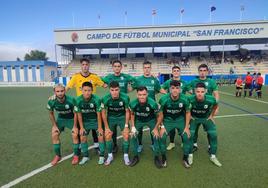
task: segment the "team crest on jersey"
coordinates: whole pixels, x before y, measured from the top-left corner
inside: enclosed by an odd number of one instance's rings
[[[92,103],[90,103],[90,108],[93,108],[94,106],[94,104]]]
[[[208,82],[205,82],[205,85],[208,86]]]
[[[181,103],[179,103],[179,107],[182,108],[183,106],[183,104]]]
[[[119,103],[119,106],[123,106],[123,102],[121,100]]]
[[[146,107],[146,111],[149,112],[150,110],[150,108],[148,107]]]
[[[122,80],[124,80],[124,77],[122,76],[119,78]]]
[[[154,84],[155,83],[154,80],[151,80],[151,83]]]
[[[69,109],[70,107],[67,103],[65,106],[65,109]]]
[[[208,107],[208,105],[204,105],[204,109],[207,109]]]

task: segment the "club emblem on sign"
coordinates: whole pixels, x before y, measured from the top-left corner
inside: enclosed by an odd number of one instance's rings
[[[78,42],[78,38],[79,38],[77,33],[73,32],[75,33],[72,33],[71,38],[73,42]]]

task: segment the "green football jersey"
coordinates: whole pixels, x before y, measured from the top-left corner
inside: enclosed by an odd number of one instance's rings
[[[132,101],[131,102],[129,106],[130,106],[130,110],[135,114],[135,121],[137,121],[137,120],[141,122],[147,122],[155,118],[156,118],[156,114],[157,114],[159,110],[158,108],[158,104],[152,99],[148,97],[147,102],[144,104],[140,104],[138,100],[139,99],[136,99]]]
[[[136,89],[141,86],[145,86],[147,88],[148,92],[148,96],[154,100],[155,100],[155,95],[160,91],[161,87],[159,82],[158,79],[152,76],[148,77],[146,77],[143,75],[141,76],[136,78],[135,81],[132,86],[135,90]]]
[[[134,81],[134,77],[131,76],[131,75],[123,73],[122,72],[119,76],[113,75],[115,74],[110,74],[104,77],[102,77],[103,82],[104,82],[109,85],[111,81],[117,81],[119,83],[120,91],[124,93],[128,93],[128,84],[132,84]]]
[[[65,95],[65,99],[63,103],[57,100],[59,99],[50,100],[48,101],[47,108],[49,111],[56,111],[56,112],[58,115],[58,119],[73,119],[74,117],[74,111],[75,99],[73,97]]]
[[[180,84],[181,92],[181,93],[186,94],[186,92],[188,89],[187,88],[187,84],[184,80],[180,79],[181,80],[177,80],[179,81],[181,85]],[[168,80],[163,83],[162,86],[163,89],[167,90],[167,92],[169,92],[170,84],[170,83],[173,79],[172,78]]]
[[[96,120],[97,120],[97,112],[101,112],[101,99],[97,96],[93,94],[92,94],[89,100],[85,100],[82,94],[76,98],[76,103],[74,109],[75,112],[78,113],[82,113],[82,115],[83,121]]]
[[[197,96],[193,95],[189,97],[189,101],[191,105],[191,114],[193,118],[208,118],[210,115],[214,106],[218,104],[218,103],[214,97],[210,95],[205,95],[205,97],[204,101],[201,102],[197,101],[196,97]]]
[[[125,116],[126,110],[129,106],[129,100],[130,100],[128,96],[124,93],[120,93],[119,98],[117,99],[113,99],[111,95],[112,94],[108,94],[103,97],[102,100],[104,107],[107,111],[107,114],[110,118],[110,116],[115,117],[120,117]]]
[[[185,115],[186,111],[190,111],[190,104],[187,97],[185,95],[181,94],[177,100],[173,100],[171,97],[171,94],[166,94],[160,98],[159,105],[160,103],[160,111],[162,111],[164,116],[164,119],[167,120],[175,120],[181,118],[185,118]]]
[[[207,78],[204,80],[202,80],[198,78],[193,80],[192,80],[189,85],[189,89],[193,89],[192,90],[194,94],[195,87],[197,83],[201,83],[200,82],[205,84],[207,91],[207,93],[205,94],[212,95],[213,95],[213,92],[218,90],[218,87],[214,79]]]

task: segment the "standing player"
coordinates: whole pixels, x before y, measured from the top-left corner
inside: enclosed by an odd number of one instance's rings
[[[156,118],[158,111],[158,105],[152,98],[148,97],[148,92],[146,87],[144,86],[140,86],[137,90],[137,99],[133,100],[130,104],[131,116],[131,134],[130,132],[131,139],[131,143],[133,146],[133,152],[134,156],[130,164],[130,166],[134,166],[139,162],[138,149],[138,140],[137,136],[138,132],[141,132],[146,125],[150,128],[150,132],[155,128],[156,124]],[[157,168],[162,168],[162,163],[160,160],[159,156],[160,152],[159,145],[159,138],[155,137],[153,137],[154,141],[154,151],[153,149],[154,157],[154,162]]]
[[[262,90],[261,92],[262,86],[264,81],[262,75],[261,77],[261,73],[258,73],[257,76],[257,82],[256,80],[257,85],[256,90],[257,96],[258,98],[262,98]]]
[[[172,130],[177,129],[179,136],[181,136],[183,144],[183,164],[185,168],[189,168],[190,166],[188,161],[188,157],[190,149],[190,139],[189,141],[190,135],[189,124],[191,115],[190,112],[190,105],[188,99],[185,95],[181,93],[180,88],[180,82],[176,80],[172,80],[170,83],[170,93],[166,94],[167,95],[162,96],[159,102],[161,106],[156,127],[154,130],[154,135],[158,135],[157,125],[158,127],[163,121],[160,132],[160,146],[162,157],[162,163],[163,167],[167,167],[166,156],[166,140],[167,136]]]
[[[207,78],[208,72],[208,67],[206,64],[202,64],[198,67],[199,77],[200,78],[194,79],[194,80],[190,82],[189,86],[191,90],[191,93],[195,94],[195,90],[197,83],[204,83],[206,87],[206,94],[209,95],[214,96],[217,102],[219,101],[219,96],[218,87],[214,79]],[[198,148],[197,142],[198,136],[198,132],[200,125],[199,123],[196,127],[196,129],[194,137],[194,150],[195,152]],[[218,110],[217,108],[216,113]],[[209,141],[209,138],[208,139]]]
[[[152,63],[148,61],[145,61],[143,64],[143,73],[145,73],[141,76],[136,78],[135,81],[132,86],[134,90],[140,87],[141,86],[145,86],[147,89],[148,93],[148,97],[149,97],[155,101],[155,95],[160,92],[161,87],[159,82],[158,79],[153,76],[152,77],[151,71],[152,67],[151,66]],[[138,136],[139,144],[138,148],[138,152],[141,152],[143,148],[142,143],[142,139],[143,131],[140,131]],[[152,143],[151,147],[153,148],[153,138],[151,134],[151,139]]]
[[[249,95],[251,98],[253,94],[255,97],[254,90],[256,93],[257,85],[257,76],[256,72],[254,72],[252,78],[251,88],[250,89]]]
[[[101,102],[100,98],[93,94],[92,95],[93,89],[92,83],[88,82],[84,82],[82,85],[82,95],[78,96],[76,100],[75,111],[77,114],[78,120],[80,127],[80,131],[79,129],[80,134],[81,144],[81,149],[83,156],[83,157],[79,164],[82,165],[86,163],[89,159],[88,145],[87,140],[87,135],[89,134],[90,130],[94,130],[97,131],[100,151],[100,155],[98,164],[100,164],[100,165],[104,163],[104,150],[105,150],[103,134],[102,124],[101,113]],[[78,132],[78,129],[75,130]]]
[[[96,88],[97,86],[102,87],[107,87],[107,84],[106,84],[102,81],[100,77],[95,74],[91,73],[89,70],[89,65],[90,63],[88,59],[82,59],[80,60],[81,68],[81,72],[74,74],[71,79],[68,83],[66,88],[66,92],[67,91],[72,88],[75,87],[76,91],[76,95],[79,96],[82,94],[82,84],[85,82],[91,82],[92,84],[93,89],[92,93],[95,94],[96,92]],[[99,145],[98,142],[98,138],[97,134],[95,130],[92,130],[92,133],[94,144],[95,149],[98,149]]]
[[[201,124],[203,125],[204,129],[207,133],[210,145],[209,154],[210,152],[210,158],[211,162],[220,167],[222,165],[218,160],[216,157],[217,145],[217,136],[216,127],[214,119],[215,114],[218,107],[218,103],[216,99],[212,96],[210,95],[206,95],[206,87],[204,83],[197,83],[195,87],[195,95],[190,96],[189,101],[191,105],[191,114],[192,118],[190,122],[191,143],[190,152],[188,160],[190,165],[193,163],[193,136],[195,135],[196,127],[200,125]]]
[[[129,106],[129,98],[125,93],[121,92],[120,91],[119,83],[117,81],[113,81],[109,83],[110,93],[104,96],[102,100],[104,107],[102,111],[102,117],[105,127],[105,136],[106,146],[108,150],[108,157],[106,161],[105,160],[105,165],[109,165],[113,161],[112,144],[111,138],[117,127],[118,126],[120,127],[123,138],[123,150],[124,156],[123,158],[126,166],[130,164],[128,153],[129,151],[129,125],[128,125],[130,117]]]
[[[54,86],[54,93],[56,97],[55,99],[51,100],[48,101],[47,108],[49,111],[49,117],[51,121],[52,125],[52,140],[54,151],[56,155],[52,161],[51,163],[53,166],[57,164],[61,159],[61,151],[60,136],[61,132],[63,132],[65,128],[66,127],[71,130],[72,130],[73,148],[74,155],[73,157],[72,164],[75,165],[79,162],[79,144],[77,132],[75,130],[77,126],[77,118],[76,114],[73,113],[74,107],[75,99],[69,96],[65,95],[65,88],[62,84],[58,84]],[[54,111],[56,111],[58,115],[57,119],[55,119]]]
[[[244,81],[245,85],[244,86],[244,97],[248,96],[247,95],[247,93],[248,91],[250,96],[250,90],[252,86],[252,82],[253,78],[250,74],[250,72],[247,72],[247,74]]]
[[[108,86],[112,81],[116,81],[119,83],[120,91],[121,92],[127,94],[128,92],[132,90],[132,89],[128,86],[134,82],[134,77],[133,77],[128,74],[122,73],[122,62],[119,60],[114,60],[112,63],[113,72],[115,73],[111,74],[110,74],[102,78],[102,79]],[[113,153],[116,153],[118,149],[117,144],[117,130],[116,128],[113,132],[113,137],[112,135],[113,141]]]
[[[168,93],[170,88],[170,84],[172,80],[178,80],[180,83],[180,89],[181,93],[186,94],[187,89],[187,85],[185,81],[180,78],[181,68],[177,66],[173,66],[172,69],[172,78],[163,83],[161,91],[161,93]],[[175,129],[172,129],[169,134],[170,138],[170,143],[167,148],[167,150],[171,150],[171,149],[175,148],[175,141],[174,143],[175,137]]]
[[[241,76],[239,76],[236,80],[235,84],[236,88],[236,95],[235,93],[236,97],[241,97],[242,93],[243,85],[243,81]]]

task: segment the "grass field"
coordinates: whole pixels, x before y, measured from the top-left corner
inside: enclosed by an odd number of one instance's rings
[[[263,89],[264,96],[260,101],[253,98],[237,98],[229,94],[234,94],[234,87],[224,86],[220,88],[221,94],[220,111],[216,120],[218,135],[218,159],[224,164],[221,168],[214,166],[209,160],[207,150],[207,142],[205,132],[200,128],[199,137],[199,149],[194,155],[194,163],[191,169],[186,169],[181,165],[182,151],[179,146],[181,141],[176,136],[176,149],[168,152],[168,168],[159,170],[153,165],[152,153],[149,147],[150,141],[148,131],[144,135],[144,150],[139,164],[133,168],[124,166],[122,160],[122,154],[121,149],[115,156],[115,161],[108,167],[97,165],[98,157],[94,151],[90,151],[91,160],[84,166],[72,166],[69,159],[32,177],[16,185],[16,187],[73,187],[77,186],[96,187],[190,187],[257,187],[268,187],[268,91],[267,87]],[[0,127],[1,132],[0,147],[1,151],[0,158],[0,186],[26,174],[49,163],[54,155],[52,148],[50,133],[51,127],[46,106],[48,96],[52,94],[51,88],[0,88]],[[64,156],[72,153],[70,131],[65,131],[62,135],[62,152]],[[104,91],[100,89],[98,94],[103,95]],[[135,93],[130,93],[132,99]]]

